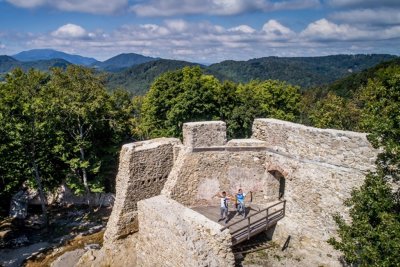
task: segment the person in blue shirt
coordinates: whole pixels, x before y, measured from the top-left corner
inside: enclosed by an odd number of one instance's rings
[[[245,198],[247,194],[248,193],[245,193],[241,190],[243,189],[239,189],[237,194],[236,195],[236,202],[237,212],[239,215],[243,215],[244,219],[246,216]],[[250,193],[252,193],[251,190]]]

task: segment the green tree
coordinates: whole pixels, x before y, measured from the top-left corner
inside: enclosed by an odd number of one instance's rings
[[[395,181],[400,181],[400,91],[400,66],[389,66],[388,68],[382,69],[377,73],[377,78],[368,81],[368,84],[360,90],[359,95],[363,104],[362,109],[361,127],[366,131],[371,133],[368,137],[375,148],[381,147],[385,150],[381,154],[380,152],[377,163],[384,171],[385,175],[389,176]]]
[[[328,242],[336,249],[342,251],[346,262],[362,266],[400,266],[400,260],[400,214],[399,190],[392,184],[398,184],[400,167],[399,163],[400,149],[400,67],[389,67],[379,71],[379,75],[375,79],[369,80],[366,86],[361,88],[359,93],[362,104],[362,127],[372,133],[367,136],[375,148],[383,148],[383,152],[379,154],[376,162],[377,172],[368,174],[362,187],[353,191],[350,199],[345,204],[350,207],[351,223],[346,223],[338,214],[334,218],[337,223],[339,239],[331,238]]]
[[[76,189],[82,184],[86,193],[89,194],[91,190],[91,185],[93,188],[101,187],[101,182],[94,180],[90,184],[89,177],[91,175],[96,176],[99,172],[102,163],[101,158],[95,151],[100,148],[95,145],[101,145],[105,142],[104,138],[109,136],[109,129],[111,118],[109,111],[109,96],[104,87],[102,79],[91,70],[80,66],[70,65],[65,71],[58,69],[53,69],[50,84],[52,91],[53,104],[55,109],[59,112],[58,119],[63,128],[59,133],[57,151],[60,155],[63,161],[67,163],[73,171],[68,180],[70,185]],[[79,177],[81,183],[74,179]]]
[[[143,101],[142,110],[142,124],[143,130],[149,137],[168,136],[180,136],[182,126],[184,122],[192,121],[209,120],[218,118],[214,97],[214,92],[220,85],[217,79],[209,75],[204,75],[199,67],[185,67],[183,69],[161,75],[153,84]]]
[[[233,109],[232,115],[237,125],[242,125],[237,134],[241,137],[249,137],[251,134],[251,130],[252,124],[255,118],[273,118],[291,121],[295,121],[299,114],[299,108],[300,96],[298,87],[290,85],[285,82],[273,80],[269,80],[265,81],[255,81],[245,84],[240,84],[236,92],[240,100],[239,104]]]
[[[327,96],[317,102],[314,108],[309,111],[309,118],[312,124],[313,125],[320,128],[331,128],[343,130],[359,130],[359,123],[361,112],[357,105],[355,104],[354,100],[346,99],[342,97],[338,96],[333,93],[329,92]]]
[[[2,162],[0,169],[2,180],[5,185],[5,190],[1,193],[15,192],[16,188],[27,180],[38,189],[42,205],[42,209],[46,222],[45,188],[49,189],[58,184],[60,175],[57,169],[63,164],[53,153],[55,144],[54,140],[55,132],[55,127],[53,113],[49,110],[47,105],[49,102],[47,91],[48,75],[34,70],[25,73],[19,69],[17,69],[7,76],[6,81],[0,87],[1,94],[0,99],[0,118],[2,126],[1,158]]]

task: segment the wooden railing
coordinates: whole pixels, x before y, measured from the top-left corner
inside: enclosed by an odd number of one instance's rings
[[[286,199],[259,211],[247,217],[226,226],[221,229],[222,231],[229,228],[232,238],[232,245],[235,245],[249,239],[253,236],[267,229],[273,225],[285,216]],[[245,226],[240,226],[244,221],[248,221],[243,225]],[[234,230],[231,228],[235,228],[235,226],[239,226],[239,228]],[[280,205],[283,207],[275,208]]]

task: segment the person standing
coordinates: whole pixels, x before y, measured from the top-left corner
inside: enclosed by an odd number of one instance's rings
[[[237,194],[236,193],[236,198],[237,212],[240,216],[242,214],[245,219],[246,216],[245,198],[247,194],[248,193],[244,193],[240,187]],[[250,190],[250,194],[252,193]]]
[[[225,220],[225,224],[227,223],[229,219],[228,216],[229,213],[228,202],[232,197],[226,195],[228,194],[224,191],[222,193],[218,192],[215,196],[218,196],[220,199],[220,219],[219,221]]]

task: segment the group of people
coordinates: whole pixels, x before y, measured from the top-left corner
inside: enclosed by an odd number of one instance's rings
[[[237,212],[238,215],[242,215],[244,219],[246,216],[245,200],[247,193],[244,193],[242,189],[239,189],[235,196],[231,195],[228,195],[225,191],[217,193],[215,196],[218,196],[220,199],[220,213],[221,217],[219,221],[221,221],[225,220],[225,224],[229,221],[229,217],[228,216],[229,212],[228,203],[230,201],[235,201],[235,205]],[[249,193],[252,194],[251,190]]]

